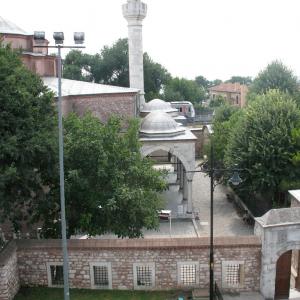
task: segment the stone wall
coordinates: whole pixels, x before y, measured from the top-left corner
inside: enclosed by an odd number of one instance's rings
[[[119,94],[113,93],[115,94],[84,95],[78,96],[73,96],[63,97],[62,108],[64,116],[65,115],[71,112],[75,112],[80,116],[84,115],[88,111],[92,112],[93,115],[97,117],[103,122],[107,122],[110,116],[115,115],[122,117],[129,118],[135,117],[136,111],[136,101],[137,93],[125,93]]]
[[[174,289],[183,287],[179,281],[178,265],[183,262],[194,262],[197,266],[197,287],[208,288],[209,282],[209,238],[201,238],[161,239],[128,240],[70,240],[68,245],[69,251],[70,286],[78,288],[91,288],[90,263],[111,263],[112,289],[134,289],[134,281],[133,264],[140,263],[154,264],[155,273],[154,289]],[[259,291],[260,259],[261,245],[258,237],[251,236],[247,237],[237,237],[215,238],[215,279],[222,288],[222,262],[229,261],[238,261],[243,263],[243,284],[232,289],[240,291]],[[18,255],[19,273],[21,285],[48,285],[47,270],[47,263],[62,263],[62,252],[60,246],[60,240],[19,240],[18,245]]]
[[[12,242],[4,248],[0,254],[0,300],[9,300],[13,299],[17,292],[20,286],[19,281],[16,246],[15,242]]]

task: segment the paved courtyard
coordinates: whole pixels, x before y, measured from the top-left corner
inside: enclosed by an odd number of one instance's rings
[[[226,187],[217,184],[214,191],[214,236],[253,235],[253,226],[247,225],[237,213],[232,202],[228,202],[226,195]],[[193,195],[194,211],[199,213],[199,221],[197,221],[199,236],[205,236],[209,235],[210,225],[210,178],[206,175],[202,173],[195,173],[193,183]]]
[[[172,237],[179,236],[197,237],[198,236],[209,236],[210,232],[210,178],[203,173],[197,172],[194,174],[193,185],[193,208],[194,212],[198,212],[199,219],[193,223],[192,220],[187,220],[183,221],[179,219],[172,221],[172,228],[171,233]],[[232,202],[227,201],[226,192],[226,187],[217,184],[214,191],[214,236],[253,235],[253,226],[247,225],[237,213]],[[173,218],[175,218],[178,210],[177,206],[181,203],[182,195],[178,190],[178,186],[172,184],[164,196],[166,199],[166,209],[171,210]],[[168,237],[170,232],[168,223],[162,221],[159,231],[145,231],[145,237],[148,238],[160,236],[161,237]]]

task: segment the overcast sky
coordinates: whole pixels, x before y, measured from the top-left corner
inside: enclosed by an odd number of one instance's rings
[[[272,60],[279,59],[290,68],[300,77],[300,0],[295,0],[143,0],[148,6],[148,12],[143,24],[143,41],[144,51],[148,53],[154,61],[163,65],[172,75],[192,79],[198,75],[202,75],[211,80],[218,78],[225,80],[234,75],[249,76],[255,77]],[[52,31],[64,31],[66,39],[69,35],[71,41],[73,31],[84,31],[86,35],[86,52],[93,54],[97,52],[105,45],[111,45],[119,38],[127,37],[127,23],[122,15],[121,6],[127,0],[88,0],[84,1],[68,0],[2,0],[0,14],[30,33],[36,30],[46,30],[46,37],[52,42]]]

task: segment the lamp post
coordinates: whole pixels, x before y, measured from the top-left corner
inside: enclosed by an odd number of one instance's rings
[[[234,168],[232,169],[216,169],[214,165],[214,152],[213,143],[211,140],[210,147],[210,162],[209,169],[204,170],[186,171],[186,173],[191,173],[189,172],[196,173],[198,172],[203,173],[208,173],[210,178],[210,236],[209,271],[209,299],[214,300],[214,240],[214,232],[213,234],[214,222],[214,180],[215,172],[221,171],[226,172],[233,171],[233,175],[228,181],[235,186],[240,184],[242,181],[238,173],[241,169]]]
[[[55,48],[58,50],[57,57],[58,67],[57,65],[58,85],[58,118],[59,140],[59,160],[60,182],[60,192],[61,214],[61,230],[62,238],[63,260],[63,266],[64,288],[64,300],[70,300],[69,287],[69,276],[68,259],[67,242],[66,225],[65,202],[64,175],[64,162],[63,158],[64,154],[63,149],[63,134],[62,111],[62,99],[61,76],[62,67],[61,48],[86,48],[83,46],[63,46],[64,38],[64,32],[54,32],[53,37],[55,41],[55,45],[51,46],[45,45],[45,32],[41,31],[34,31],[34,39],[37,44],[42,43],[44,45],[36,45],[33,47],[42,48]],[[84,40],[84,32],[74,32],[74,40],[75,44],[83,44]]]
[[[209,299],[214,300],[214,244],[213,240],[214,236],[213,230],[214,226],[213,227],[214,215],[214,175],[216,171],[233,171],[233,175],[229,180],[230,183],[234,185],[239,185],[242,181],[237,171],[240,169],[215,169],[214,164],[214,152],[213,143],[211,140],[210,147],[210,168],[208,172],[210,177],[210,250],[209,269],[210,279],[209,283],[210,287]]]

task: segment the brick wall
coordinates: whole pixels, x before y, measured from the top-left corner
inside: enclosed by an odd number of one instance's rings
[[[12,242],[4,248],[0,254],[0,300],[9,300],[13,299],[18,290],[20,285],[19,282],[18,270],[17,261],[17,255],[16,246],[15,242]]]
[[[69,240],[70,282],[70,286],[78,288],[91,288],[90,263],[110,262],[112,271],[112,289],[134,289],[133,263],[155,263],[155,289],[173,289],[182,287],[178,282],[178,262],[196,262],[198,270],[197,275],[199,281],[196,287],[207,288],[209,283],[209,270],[208,266],[209,254],[209,238],[201,238],[161,239],[127,240]],[[259,239],[253,235],[248,237],[237,237],[215,238],[215,278],[219,285],[222,286],[222,261],[243,261],[243,285],[235,288],[233,290],[246,291],[259,291],[260,260],[261,245]],[[55,262],[62,263],[62,256],[59,240],[19,240],[18,245],[18,259],[19,273],[21,285],[47,285],[48,281],[47,274],[47,263]]]
[[[116,115],[127,118],[135,116],[136,98],[137,93],[125,93],[121,94],[107,94],[91,95],[73,96],[63,97],[62,109],[64,114],[67,114],[71,112],[75,112],[80,116],[84,115],[85,112],[90,111],[93,115],[97,117],[103,122],[107,121],[111,115]]]

